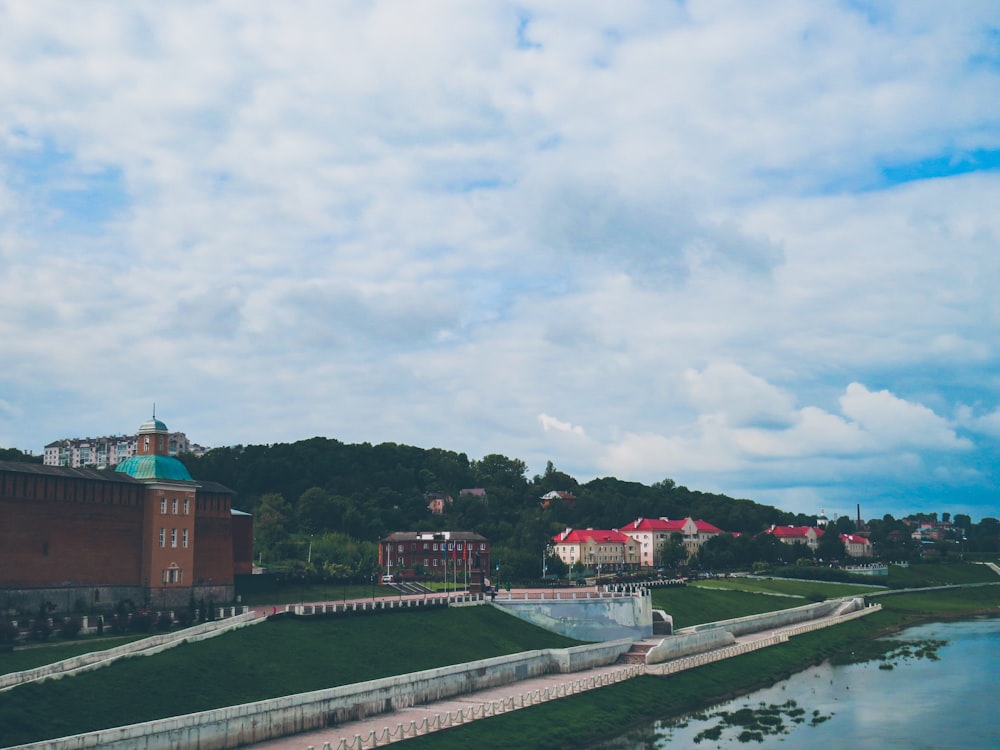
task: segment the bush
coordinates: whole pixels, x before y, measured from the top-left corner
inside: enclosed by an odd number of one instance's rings
[[[193,624],[195,617],[193,609],[190,608],[186,609],[182,609],[177,611],[175,615],[178,625],[183,628],[189,627]]]
[[[31,640],[42,642],[47,641],[52,632],[52,627],[47,618],[37,618],[32,621],[28,635]]]
[[[806,599],[812,602],[822,602],[826,600],[826,596],[820,592],[812,591],[804,595]]]
[[[164,611],[160,613],[156,623],[157,629],[164,631],[169,630],[173,624],[173,620],[169,612]]]
[[[19,632],[16,626],[10,622],[0,622],[0,644],[12,644],[17,639]]]
[[[61,622],[59,629],[60,636],[67,639],[76,639],[82,629],[82,622],[80,618],[76,617],[67,617]]]
[[[153,621],[153,614],[148,610],[138,610],[132,614],[129,626],[129,631],[137,633],[147,633],[152,629]]]

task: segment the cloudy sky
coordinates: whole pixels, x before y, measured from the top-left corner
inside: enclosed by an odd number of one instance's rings
[[[320,434],[347,442],[392,442],[522,458],[536,474],[548,462],[582,480],[607,475],[649,483],[661,479],[805,512],[874,516],[918,510],[1000,514],[1000,118],[1000,4],[992,0],[689,2],[294,1],[134,2],[11,0],[0,3],[0,446],[36,451],[56,438],[131,433],[152,413],[204,446],[295,441]]]

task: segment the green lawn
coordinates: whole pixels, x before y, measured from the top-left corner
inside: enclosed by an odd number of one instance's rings
[[[684,587],[652,588],[652,604],[655,609],[661,609],[673,617],[675,629],[711,622],[801,606],[806,603],[802,599],[785,596],[772,596],[735,590],[690,585]]]
[[[380,613],[354,617],[310,618],[280,617],[209,640],[181,646],[153,656],[128,659],[102,669],[59,680],[25,685],[0,694],[0,747],[313,690],[527,650],[574,645],[574,641],[537,628],[490,607],[466,607],[402,613]]]
[[[888,578],[891,585],[896,588],[906,588],[971,583],[1000,583],[1000,577],[985,565],[969,563],[919,563],[904,567],[890,565]]]
[[[819,594],[829,599],[853,595],[864,595],[876,590],[868,586],[846,583],[804,581],[798,580],[750,578],[725,578],[699,581],[693,585],[702,588],[712,588],[738,590],[759,593],[779,594],[789,596],[808,597],[814,594]]]

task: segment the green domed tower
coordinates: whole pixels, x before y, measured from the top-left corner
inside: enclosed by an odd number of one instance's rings
[[[154,413],[153,417],[142,424],[138,430],[136,454],[119,464],[116,470],[144,483],[146,487],[143,520],[142,578],[147,590],[161,589],[163,604],[169,599],[167,589],[189,588],[194,581],[195,563],[195,540],[198,483],[193,480],[183,463],[168,453],[169,432],[165,424],[156,418]]]

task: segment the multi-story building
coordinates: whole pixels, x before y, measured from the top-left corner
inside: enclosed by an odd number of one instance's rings
[[[193,480],[184,464],[167,452],[170,434],[163,423],[153,417],[141,426],[135,439],[135,454],[120,462],[113,473],[94,469],[0,461],[0,589],[9,608],[65,596],[72,606],[106,605],[124,599],[156,606],[182,606],[194,594],[220,602],[232,600],[235,572],[249,572],[252,559],[252,518],[245,514],[234,517],[231,490],[217,483]]]
[[[856,534],[840,534],[840,539],[844,546],[848,556],[860,558],[865,558],[872,557],[872,545],[870,541],[867,537]]]
[[[818,527],[804,526],[781,526],[773,525],[763,533],[770,533],[784,543],[789,545],[797,543],[801,543],[807,546],[812,550],[816,549],[818,545],[818,539],[824,534],[824,530]]]
[[[639,545],[633,538],[617,530],[568,529],[552,538],[554,554],[568,566],[572,567],[578,562],[588,569],[603,571],[635,568],[640,565]]]
[[[623,527],[619,530],[635,540],[639,546],[640,563],[641,567],[654,567],[657,551],[677,533],[690,554],[695,553],[707,540],[725,532],[721,529],[705,521],[688,518],[676,520],[661,517],[659,518],[639,518]]]
[[[44,446],[43,463],[48,466],[62,466],[75,468],[86,467],[104,468],[116,466],[137,454],[137,435],[122,435],[93,438],[67,438],[54,441]],[[204,454],[207,449],[191,442],[183,432],[170,432],[167,437],[167,455],[174,456],[183,453]]]
[[[405,575],[404,571],[439,577],[455,578],[463,581],[468,580],[472,591],[481,591],[485,577],[490,568],[490,543],[484,536],[472,531],[425,531],[421,532],[394,532],[380,540],[378,564],[386,576],[398,576]]]

